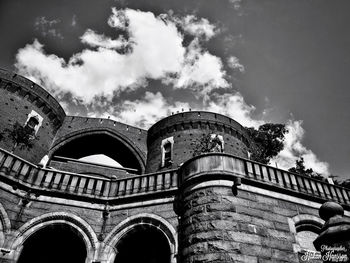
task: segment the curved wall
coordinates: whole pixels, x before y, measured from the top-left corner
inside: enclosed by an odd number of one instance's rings
[[[173,144],[172,163],[171,167],[164,167],[164,169],[177,168],[180,164],[193,157],[194,145],[203,134],[209,133],[223,136],[224,144],[224,152],[242,157],[247,157],[247,153],[249,148],[250,142],[249,137],[244,127],[232,119],[223,115],[209,112],[195,111],[191,112],[185,112],[176,114],[163,119],[158,122],[151,127],[148,132],[147,142],[148,150],[146,172],[154,172],[163,169],[162,164],[162,140],[173,137]]]
[[[13,152],[28,161],[36,163],[40,161],[43,156],[47,153],[57,131],[63,122],[65,116],[65,112],[57,101],[45,90],[31,81],[19,75],[2,70],[0,70],[0,132],[2,135],[0,142],[0,146],[8,150],[12,149],[14,144],[8,136],[6,129],[12,130],[14,125],[17,121],[20,125],[24,126],[29,116],[34,112],[39,115],[42,119],[36,134],[38,138],[33,141],[33,147],[30,149],[21,149],[18,146]]]

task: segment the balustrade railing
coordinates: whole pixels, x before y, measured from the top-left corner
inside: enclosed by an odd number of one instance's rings
[[[202,174],[212,174],[211,178],[205,177],[209,180],[215,180],[220,173],[225,176],[240,177],[248,184],[254,184],[254,182],[262,183],[260,187],[268,186],[271,190],[271,186],[276,188],[288,190],[309,195],[327,200],[333,200],[340,203],[350,205],[350,189],[344,188],[338,185],[331,184],[327,182],[306,176],[289,172],[287,171],[238,157],[226,154],[214,153],[210,153],[204,155],[198,156],[184,163],[179,173],[180,178],[180,182],[185,182],[197,178]]]
[[[19,183],[33,189],[55,192],[67,193],[75,195],[98,198],[104,198],[113,199],[121,197],[125,197],[166,191],[176,189],[177,185],[177,175],[175,170],[167,171],[144,175],[131,175],[121,179],[108,179],[95,176],[67,172],[51,169],[44,169],[30,163],[0,148],[0,175],[6,179],[12,181],[14,184]]]
[[[14,185],[20,184],[29,188],[45,191],[61,193],[68,193],[74,195],[105,199],[112,199],[170,191],[178,189],[178,170],[171,170],[143,175],[129,175],[124,178],[115,180],[89,175],[72,173],[58,170],[41,168],[5,150],[0,148],[0,177],[10,182]],[[206,171],[225,171],[226,175],[239,176],[250,182],[259,182],[266,185],[291,190],[298,193],[302,193],[327,200],[333,200],[345,204],[350,205],[350,190],[336,185],[309,177],[296,174],[280,169],[258,163],[245,159],[225,154],[218,154],[217,153],[199,156],[186,162],[181,169],[181,176],[180,181],[184,181],[198,173]]]
[[[302,193],[307,194],[324,199],[329,200],[333,200],[341,203],[350,205],[350,189],[344,188],[338,185],[331,184],[325,181],[319,180],[314,178],[293,173],[280,169],[258,163],[247,160],[241,159],[244,163],[245,167],[245,177],[251,179],[268,183],[282,188],[296,191]]]

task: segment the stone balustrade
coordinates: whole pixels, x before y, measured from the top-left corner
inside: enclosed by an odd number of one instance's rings
[[[314,199],[335,201],[350,207],[350,190],[337,185],[333,185],[323,181],[293,173],[280,169],[258,163],[242,158],[226,154],[216,153],[211,153],[195,157],[184,163],[181,168],[181,178],[177,178],[177,169],[142,175],[127,175],[123,178],[117,180],[82,174],[71,173],[57,170],[41,168],[0,148],[0,180],[7,182],[15,188],[23,188],[51,195],[69,194],[78,198],[94,198],[95,202],[112,200],[129,197],[163,193],[170,193],[177,190],[178,184],[187,180],[195,179],[196,175],[210,171],[211,176],[240,177],[243,184],[254,185],[275,191],[284,192],[291,194],[308,196]]]
[[[86,198],[95,199],[94,202],[110,200],[111,201],[122,198],[139,196],[171,191],[175,190],[177,185],[177,172],[173,170],[144,175],[130,175],[117,180],[82,174],[71,173],[57,170],[41,168],[26,161],[0,148],[0,177],[2,181],[6,181],[15,188],[26,188],[39,194],[44,193],[48,195],[64,195],[68,194],[79,199]]]
[[[280,169],[235,156],[221,153],[210,153],[198,156],[185,162],[182,166],[179,179],[180,183],[188,181],[207,173],[212,175],[205,180],[215,180],[223,178],[236,177],[241,177],[242,184],[255,185],[259,187],[281,192],[288,192],[288,194],[302,195],[306,195],[315,199],[326,200],[333,200],[345,205],[350,206],[350,190],[337,185],[330,184],[330,183],[313,178],[293,173]]]

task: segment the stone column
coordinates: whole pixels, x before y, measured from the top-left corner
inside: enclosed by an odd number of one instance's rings
[[[334,202],[325,202],[319,210],[319,214],[322,219],[325,220],[325,223],[321,230],[320,234],[314,242],[314,245],[317,250],[321,252],[323,262],[350,262],[350,218],[344,217],[344,210],[342,206]]]
[[[239,163],[230,163],[230,157],[218,154],[209,154],[194,158],[185,163],[180,170],[179,175],[179,194],[177,197],[175,209],[180,218],[179,231],[179,255],[178,262],[184,263],[201,262],[210,262],[223,263],[240,261],[241,262],[248,262],[249,260],[239,253],[239,244],[232,239],[232,233],[237,229],[237,224],[234,219],[236,215],[236,209],[234,204],[228,200],[232,199],[235,187],[240,181],[236,174],[242,174],[244,167]]]

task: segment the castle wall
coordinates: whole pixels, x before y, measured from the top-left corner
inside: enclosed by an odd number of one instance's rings
[[[208,112],[183,112],[168,117],[161,120],[155,124],[149,129],[147,141],[148,149],[147,163],[146,172],[154,172],[163,169],[178,168],[180,164],[193,157],[193,153],[195,145],[203,134],[215,134],[223,136],[224,146],[224,152],[243,157],[247,157],[250,145],[249,138],[244,127],[232,119],[222,115]],[[173,136],[173,160],[172,166],[162,167],[162,141]]]
[[[111,242],[113,235],[119,235],[123,231],[123,227],[116,232],[116,227],[133,217],[148,215],[161,218],[174,229],[178,229],[176,236],[179,247],[175,249],[178,253],[176,262],[254,262],[258,263],[265,262],[298,262],[298,245],[295,236],[295,225],[300,218],[309,222],[318,217],[318,209],[321,204],[268,191],[263,192],[256,188],[244,184],[239,188],[237,197],[233,195],[230,182],[222,180],[218,182],[211,182],[193,189],[187,189],[182,197],[183,213],[179,218],[174,212],[172,199],[157,199],[146,202],[128,203],[108,206],[109,214],[103,228],[103,217],[104,205],[35,195],[31,194],[30,201],[19,216],[25,193],[19,190],[14,190],[1,184],[2,191],[1,202],[11,222],[11,230],[5,233],[6,237],[3,247],[11,247],[11,245],[27,223],[45,215],[53,215],[58,212],[79,217],[90,226],[97,239],[95,245],[94,260],[104,262],[114,262],[104,256],[106,254],[96,252],[103,242]],[[15,255],[19,256],[20,252],[14,249],[6,257],[11,263],[11,256]],[[139,223],[148,222],[147,219],[140,219]]]
[[[38,138],[33,140],[33,149],[21,149],[18,146],[15,150],[14,153],[27,160],[36,163],[40,161],[41,159],[48,151],[55,135],[65,116],[65,114],[62,108],[54,98],[42,88],[29,80],[17,75],[1,70],[0,73],[0,131],[3,137],[0,141],[0,147],[8,149],[12,149],[14,144],[9,138],[5,129],[12,130],[14,125],[17,121],[20,125],[24,126],[29,116],[33,110],[43,118],[40,126],[36,134]]]

